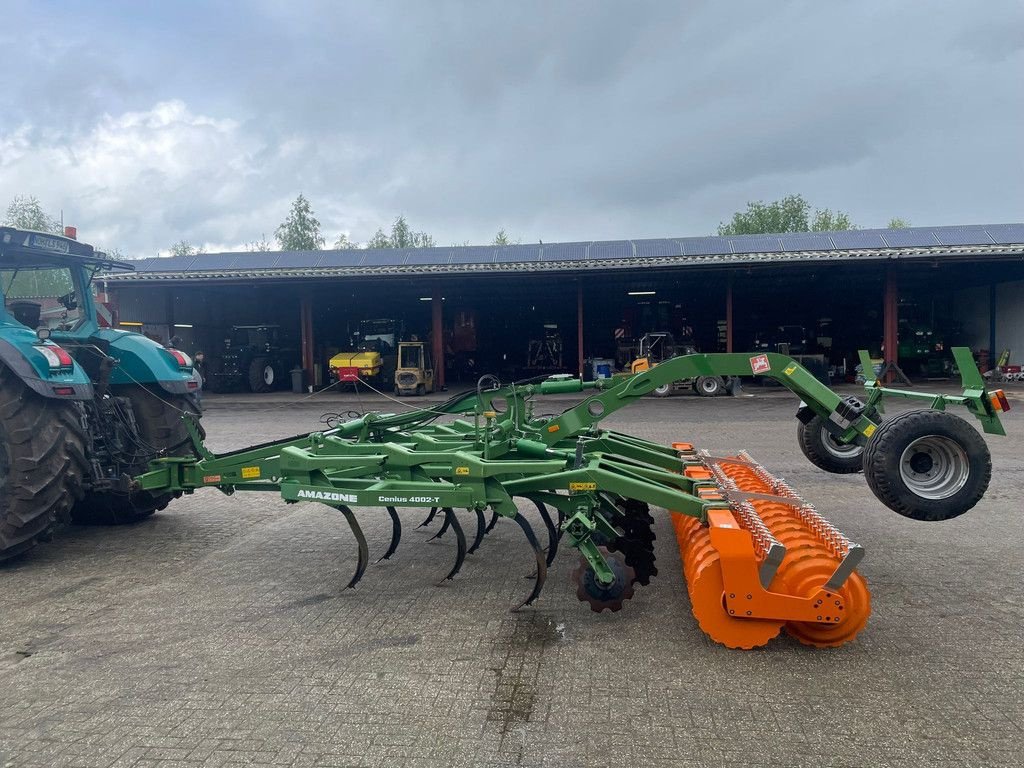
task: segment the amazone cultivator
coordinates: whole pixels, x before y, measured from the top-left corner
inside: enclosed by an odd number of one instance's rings
[[[806,645],[835,646],[851,640],[866,623],[870,609],[868,589],[855,569],[864,553],[795,492],[744,453],[715,457],[686,443],[665,446],[597,427],[602,418],[669,382],[704,376],[763,375],[777,380],[800,397],[798,436],[803,451],[815,465],[832,472],[864,471],[870,488],[881,501],[902,515],[931,521],[953,517],[972,508],[986,491],[992,467],[985,441],[968,423],[945,411],[946,405],[961,404],[978,418],[985,432],[1004,435],[997,413],[1007,407],[1001,392],[989,394],[966,349],[954,350],[964,381],[964,395],[941,396],[887,389],[871,380],[866,401],[839,396],[783,355],[701,354],[675,358],[628,378],[587,382],[565,377],[505,386],[488,377],[473,391],[432,407],[396,414],[369,414],[323,431],[216,456],[204,448],[197,428],[187,416],[198,458],[161,457],[135,483],[136,490],[151,493],[191,492],[205,486],[226,491],[278,491],[287,502],[316,501],[341,511],[358,541],[359,558],[350,588],[362,578],[370,557],[355,508],[385,508],[393,524],[392,542],[382,558],[393,555],[401,536],[400,506],[429,509],[424,525],[443,513],[439,534],[451,530],[458,544],[451,579],[501,517],[517,522],[536,556],[536,578],[524,606],[537,599],[559,546],[577,549],[581,560],[573,575],[577,596],[595,611],[617,610],[656,574],[652,508],[671,511],[695,617],[711,639],[731,647],[751,648],[765,644],[783,628]],[[535,414],[535,394],[586,393],[582,400],[555,417]],[[926,399],[929,407],[881,419],[884,396]],[[546,528],[544,548],[517,504],[534,504]],[[469,511],[476,526],[468,537],[455,510]]]

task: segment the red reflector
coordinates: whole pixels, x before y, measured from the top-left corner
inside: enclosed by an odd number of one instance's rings
[[[191,381],[187,382],[187,389],[191,390],[195,390],[198,389],[198,383],[194,381]]]
[[[52,344],[49,348],[56,354],[60,363],[60,367],[73,367],[73,359],[67,352],[60,347]]]
[[[337,370],[339,380],[343,382],[354,382],[358,381],[358,367],[339,367]]]
[[[53,390],[56,395],[65,396],[74,395],[76,390],[72,387],[53,387]]]
[[[181,352],[175,349],[167,349],[166,351],[170,353],[172,357],[174,357],[180,367],[185,368],[190,367],[190,360]]]
[[[1005,412],[1009,411],[1011,407],[1007,399],[1003,390],[997,389],[990,393],[993,407],[997,410]]]

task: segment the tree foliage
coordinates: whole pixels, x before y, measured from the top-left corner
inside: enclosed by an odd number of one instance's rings
[[[729,223],[721,223],[718,228],[718,234],[723,236],[749,234],[842,230],[856,229],[846,213],[827,209],[812,210],[810,203],[801,195],[791,195],[769,203],[758,201],[748,203],[746,211],[736,212]]]
[[[392,225],[390,234],[385,233],[380,227],[367,243],[367,247],[383,249],[390,248],[409,248],[432,247],[436,244],[433,237],[425,232],[412,230],[404,216],[399,215]]]
[[[170,246],[170,256],[193,256],[202,254],[204,252],[202,248],[193,245],[185,240],[181,240]]]
[[[246,250],[250,252],[268,252],[272,250],[272,245],[266,238],[265,233],[262,233],[259,239],[246,244]]]
[[[63,234],[59,221],[45,212],[39,200],[34,196],[15,196],[7,209],[3,225],[24,229],[57,234]]]
[[[503,228],[498,230],[491,245],[502,246],[516,244],[520,242],[518,239],[514,241],[512,239]]]
[[[320,229],[320,222],[314,217],[310,202],[300,193],[293,203],[287,218],[278,227],[275,233],[276,239],[281,250],[293,251],[312,250],[319,250],[324,247],[325,242]]]
[[[334,250],[340,250],[355,249],[359,248],[359,244],[349,238],[348,234],[343,232],[338,236],[333,245]]]
[[[894,217],[887,223],[887,228],[892,229],[900,229],[907,228],[911,226],[910,222],[902,218],[898,217]]]

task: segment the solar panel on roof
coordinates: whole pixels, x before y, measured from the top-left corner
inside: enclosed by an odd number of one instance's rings
[[[884,240],[891,247],[928,247],[938,245],[937,241],[930,230],[919,228],[911,228],[909,229],[903,229],[887,230],[881,233]]]
[[[301,251],[297,252],[284,252],[280,253],[274,266],[277,268],[287,269],[310,268],[317,266],[321,259],[324,258],[324,252],[314,251]]]
[[[542,255],[543,261],[565,261],[582,260],[586,259],[588,243],[558,243],[550,245],[544,245]]]
[[[540,261],[541,245],[515,245],[496,248],[495,263],[516,263],[535,262]]]
[[[234,268],[239,259],[240,255],[235,253],[230,253],[226,254],[199,254],[192,265],[185,270],[189,271],[227,270]]]
[[[361,262],[365,254],[363,251],[355,250],[338,250],[336,251],[323,251],[319,262],[315,266],[329,268],[341,268],[358,266]]]
[[[450,259],[451,253],[450,249],[442,248],[429,248],[427,249],[403,249],[406,259],[405,263],[411,265],[439,265],[448,264]]]
[[[377,266],[397,266],[404,263],[404,254],[401,250],[391,249],[374,249],[362,251],[362,259],[360,266],[368,267]]]
[[[783,250],[779,236],[744,236],[729,238],[730,243],[733,253],[756,253],[779,252]]]
[[[684,255],[704,255],[727,254],[731,254],[731,249],[727,239],[720,237],[706,237],[702,238],[684,238],[680,240]]]
[[[884,248],[886,245],[878,231],[862,230],[852,230],[846,231],[829,233],[836,248],[842,250],[846,249],[867,248]]]
[[[589,250],[589,259],[619,259],[630,258],[634,255],[631,241],[609,241],[607,242],[596,242],[591,244]]]
[[[684,255],[679,241],[668,239],[645,239],[632,241],[635,247],[637,257],[652,258],[679,256]]]
[[[991,225],[983,227],[992,238],[995,243],[1004,244],[1019,244],[1024,243],[1024,224],[1017,223],[1013,224]]]
[[[963,226],[961,227],[939,227],[930,230],[940,245],[970,245],[991,244],[992,241],[982,226]]]
[[[451,263],[456,264],[484,264],[493,262],[495,254],[495,246],[485,246],[475,247],[471,246],[469,247],[463,247],[453,248],[451,254]]]
[[[794,233],[792,234],[785,234],[780,236],[783,250],[789,252],[802,251],[833,250],[832,242],[828,236],[816,233]]]

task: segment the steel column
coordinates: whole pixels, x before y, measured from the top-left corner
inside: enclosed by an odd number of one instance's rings
[[[584,340],[583,297],[583,289],[582,284],[580,281],[577,286],[577,304],[578,318],[577,331],[578,353],[578,375],[582,380],[584,373]]]
[[[996,346],[997,341],[996,336],[997,304],[997,285],[993,282],[990,286],[989,299],[989,346],[990,350],[989,357],[989,369],[994,370],[999,361],[999,352]]]
[[[891,382],[894,375],[893,367],[898,366],[898,290],[895,264],[891,263],[887,265],[883,312],[883,325],[884,365],[886,371],[884,379],[885,383]]]
[[[726,353],[733,353],[733,277],[731,273],[727,278],[726,299]]]
[[[300,299],[300,321],[302,365],[307,377],[307,384],[315,386],[315,362],[312,311],[312,296],[307,294]]]
[[[434,363],[436,388],[445,389],[445,370],[443,324],[443,299],[439,285],[432,290],[432,331],[431,335],[433,363]]]

